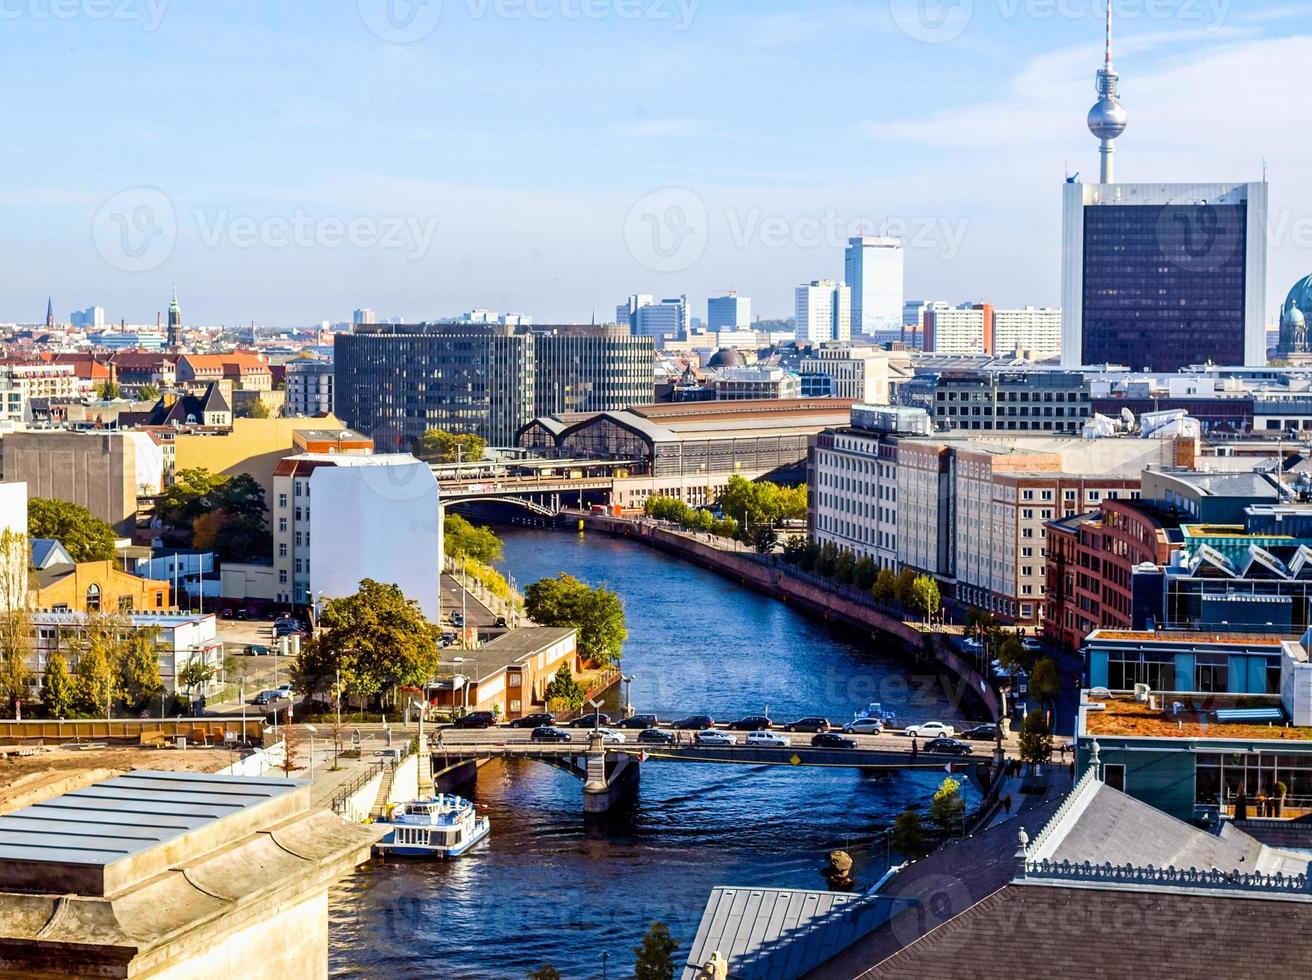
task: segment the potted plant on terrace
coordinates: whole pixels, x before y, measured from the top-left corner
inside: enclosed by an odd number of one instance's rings
[[[1283,781],[1278,781],[1274,784],[1271,805],[1274,817],[1281,819],[1284,801],[1287,794],[1287,786]]]

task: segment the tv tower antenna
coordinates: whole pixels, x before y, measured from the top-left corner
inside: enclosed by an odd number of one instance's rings
[[[1113,30],[1113,17],[1112,0],[1107,1],[1106,16],[1105,63],[1097,74],[1096,87],[1099,99],[1088,115],[1089,130],[1100,140],[1101,170],[1101,184],[1114,183],[1114,170],[1115,140],[1124,133],[1128,123],[1128,114],[1119,101],[1119,76],[1114,69],[1112,44]]]

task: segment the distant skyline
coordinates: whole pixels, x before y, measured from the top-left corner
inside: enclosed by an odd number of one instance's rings
[[[790,316],[798,283],[843,276],[843,247],[850,234],[886,232],[905,239],[907,297],[1055,306],[1060,302],[1061,181],[1068,170],[1096,180],[1099,153],[1085,123],[1102,54],[1101,0],[958,0],[940,5],[943,20],[921,20],[917,0],[863,6],[808,0],[765,0],[749,5],[702,0],[289,0],[274,4],[80,0],[57,18],[36,2],[0,12],[14,94],[6,108],[11,139],[1,149],[0,321],[41,322],[50,295],[59,321],[95,303],[111,322],[154,323],[176,282],[186,323],[288,326],[347,320],[358,307],[417,321],[477,308],[528,313],[539,323],[605,320],[628,294],[686,295],[700,317],[707,297],[737,290],[765,319]],[[1118,180],[1255,181],[1269,167],[1272,219],[1268,318],[1296,279],[1312,271],[1312,147],[1304,66],[1312,60],[1309,0],[1233,4],[1227,0],[1118,0],[1116,63],[1132,125],[1118,143]]]

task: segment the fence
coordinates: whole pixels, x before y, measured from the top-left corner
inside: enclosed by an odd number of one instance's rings
[[[185,737],[191,742],[223,742],[228,741],[263,743],[263,724],[261,719],[247,719],[244,727],[241,719],[208,717],[196,719],[125,719],[0,721],[0,742],[27,741],[111,741],[139,743],[146,741],[172,740],[177,737]]]

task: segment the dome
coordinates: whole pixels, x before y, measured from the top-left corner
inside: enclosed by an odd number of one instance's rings
[[[723,368],[746,367],[746,361],[742,354],[734,348],[721,348],[712,356],[707,365],[708,368]]]
[[[1301,323],[1312,313],[1312,275],[1297,282],[1291,290],[1282,308],[1282,319]]]
[[[1115,139],[1123,134],[1128,124],[1128,114],[1118,101],[1108,98],[1103,98],[1091,109],[1088,118],[1088,126],[1093,135],[1100,139]]]

